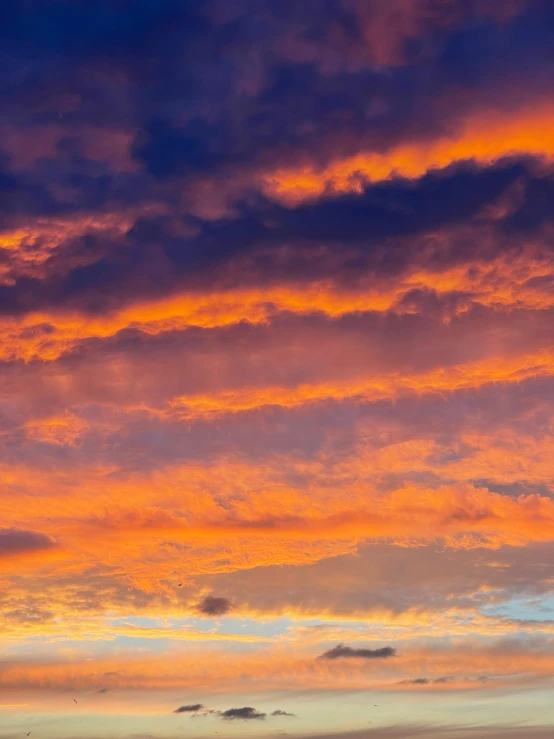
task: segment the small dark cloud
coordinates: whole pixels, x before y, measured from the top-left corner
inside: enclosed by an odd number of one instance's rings
[[[453,678],[448,676],[444,676],[433,680],[426,678],[421,677],[413,679],[406,679],[397,684],[404,685],[419,685],[442,684],[446,684],[452,682]]]
[[[249,720],[253,719],[262,720],[266,718],[266,714],[258,711],[251,707],[244,707],[240,708],[232,708],[222,712],[221,717],[225,720]]]
[[[396,650],[391,647],[386,647],[375,649],[368,649],[362,648],[356,649],[340,644],[319,656],[318,659],[323,659],[332,660],[342,658],[376,659],[380,659],[392,657],[396,655]]]
[[[198,605],[198,611],[205,615],[213,616],[222,615],[227,613],[233,608],[231,601],[224,597],[206,596]]]
[[[0,529],[0,557],[27,552],[37,551],[52,548],[55,544],[53,540],[45,534],[39,532],[24,530],[20,530],[13,528]]]
[[[198,704],[193,704],[181,706],[174,711],[174,713],[194,713],[199,711],[205,708],[203,704],[196,703]]]
[[[283,716],[294,717],[295,715],[296,714],[292,713],[278,709],[271,713],[272,716]]]
[[[102,688],[97,691],[98,694],[104,694],[108,692],[109,692],[109,688]]]

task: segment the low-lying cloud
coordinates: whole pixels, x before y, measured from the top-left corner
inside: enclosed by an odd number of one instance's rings
[[[376,649],[358,648],[353,648],[340,644],[324,653],[317,658],[322,659],[331,660],[343,658],[370,659],[382,659],[392,657],[396,655],[396,650],[391,647],[385,647]]]
[[[192,713],[197,712],[205,708],[203,704],[197,703],[198,704],[193,704],[181,706],[174,711],[174,713]]]
[[[217,616],[226,614],[232,609],[233,605],[231,601],[224,597],[206,596],[198,605],[197,610],[204,615],[213,616]]]
[[[172,713],[179,714],[188,713],[202,716],[217,715],[225,720],[262,720],[266,718],[267,714],[250,707],[231,708],[224,711],[209,709],[203,704],[198,703],[180,706]],[[279,709],[271,712],[271,716],[278,717],[293,717],[295,714]]]
[[[420,677],[412,679],[406,679],[399,682],[398,685],[431,685],[446,684],[455,682],[455,678],[451,676],[444,676],[434,679]],[[483,678],[476,678],[464,677],[459,679],[466,682],[481,681]]]
[[[262,720],[266,718],[267,713],[260,712],[251,707],[243,707],[239,708],[232,708],[222,712],[221,717],[225,720]]]

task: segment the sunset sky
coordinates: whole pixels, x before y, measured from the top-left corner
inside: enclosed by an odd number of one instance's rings
[[[318,739],[551,739],[554,732],[554,1],[550,0],[0,0],[0,739],[112,739]]]

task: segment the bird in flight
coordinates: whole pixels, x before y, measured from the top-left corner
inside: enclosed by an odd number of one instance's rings
[[[74,698],[73,700],[75,704],[76,703],[77,705],[77,702]]]
[[[24,735],[29,736],[31,732],[30,730],[29,732]]]
[[[178,587],[182,587],[182,583],[181,582],[178,586]]]

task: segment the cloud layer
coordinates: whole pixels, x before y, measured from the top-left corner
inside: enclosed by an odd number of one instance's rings
[[[549,687],[553,668],[554,394],[554,110],[552,94],[554,12],[546,0],[389,0],[136,1],[4,0],[0,12],[0,315],[0,583],[1,685],[19,706],[28,691],[43,706],[66,690],[92,691],[106,712],[129,716],[126,691],[141,693],[136,707],[173,720],[152,730],[167,737],[188,714],[207,736],[212,718],[245,719],[244,732],[294,714],[299,733],[353,732],[371,720],[375,737],[463,731],[462,697],[531,689],[537,703]],[[276,690],[339,696],[344,690],[402,694],[403,710],[367,719],[360,707],[323,717],[304,696],[289,706]],[[508,731],[534,721],[551,726],[549,709],[530,717],[521,706]],[[417,702],[433,694],[437,726],[429,726]],[[491,704],[485,713],[491,723],[507,720]],[[441,729],[441,717],[453,715],[457,727]],[[150,730],[130,723],[121,736]],[[239,706],[215,715],[209,706]]]

